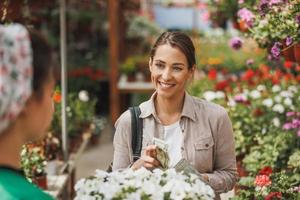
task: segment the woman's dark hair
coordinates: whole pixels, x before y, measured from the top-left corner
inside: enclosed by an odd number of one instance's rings
[[[181,32],[177,31],[169,31],[162,33],[156,41],[150,52],[151,63],[158,47],[158,46],[166,44],[170,45],[170,46],[179,48],[186,57],[188,62],[188,68],[190,69],[196,64],[195,53],[195,48],[192,41],[189,36]]]
[[[44,37],[38,32],[32,29],[28,29],[31,41],[32,52],[33,62],[33,81],[32,85],[33,89],[33,91],[39,98],[43,93],[43,88],[44,84],[48,81],[52,74],[54,77],[56,71],[52,62],[52,51],[49,45]]]

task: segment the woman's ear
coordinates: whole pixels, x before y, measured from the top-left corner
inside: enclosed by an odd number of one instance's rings
[[[191,79],[194,75],[196,69],[196,65],[195,64],[192,66],[193,67],[189,69],[190,73],[190,77]]]

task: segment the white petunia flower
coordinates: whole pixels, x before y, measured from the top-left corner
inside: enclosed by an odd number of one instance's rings
[[[220,91],[217,91],[216,93],[216,97],[217,99],[221,99],[225,98],[225,96],[224,92]]]
[[[280,127],[280,122],[279,118],[275,117],[277,118],[275,118],[272,120],[274,125],[274,126],[279,127]]]
[[[250,96],[254,99],[257,99],[261,97],[261,93],[259,91],[255,90],[254,90],[250,92]]]
[[[202,199],[213,200],[215,195],[211,187],[202,182],[196,175],[186,175],[176,172],[175,169],[169,169],[165,171],[157,169],[152,172],[143,168],[135,171],[130,169],[109,173],[99,170],[96,171],[96,176],[78,181],[75,186],[76,194],[75,200],[104,199],[120,199],[137,200],[141,199],[142,195],[148,195],[149,199],[158,200],[163,200],[165,195],[169,194],[171,199]]]
[[[88,102],[89,100],[89,95],[87,91],[83,90],[81,90],[78,95],[79,99],[83,102]]]
[[[235,107],[236,105],[236,103],[231,97],[227,103],[228,106],[231,107]]]
[[[216,97],[216,93],[212,91],[206,91],[205,93],[204,91],[203,97],[208,101],[213,101]]]
[[[280,96],[285,97],[293,97],[293,93],[289,91],[281,91],[280,94]]]
[[[273,111],[283,114],[281,113],[284,113],[284,109],[283,105],[279,104],[275,104],[273,107]]]
[[[257,90],[261,92],[266,90],[266,86],[264,85],[258,85],[257,88]]]
[[[298,90],[299,89],[295,86],[293,85],[288,87],[288,91],[293,92],[291,93],[296,93]]]
[[[281,89],[281,87],[277,85],[274,85],[272,88],[272,92],[274,92],[275,93],[280,91]]]
[[[291,106],[292,105],[292,101],[291,98],[285,98],[284,100],[284,104],[288,106]]]
[[[274,100],[276,101],[274,102],[281,103],[282,101],[282,97],[278,95],[276,96],[275,96]]]
[[[267,107],[272,107],[273,105],[273,100],[269,98],[264,100],[263,99],[262,104],[265,105]]]

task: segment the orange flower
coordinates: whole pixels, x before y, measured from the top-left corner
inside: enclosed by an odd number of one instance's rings
[[[61,101],[61,93],[59,91],[55,91],[53,95],[53,99],[55,103],[60,103]]]

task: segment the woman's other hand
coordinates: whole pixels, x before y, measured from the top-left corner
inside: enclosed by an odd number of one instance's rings
[[[148,145],[145,150],[143,155],[142,155],[140,159],[139,159],[133,164],[131,168],[134,170],[136,170],[142,167],[145,167],[147,169],[152,170],[159,167],[160,166],[160,162],[156,159],[156,146],[154,145]]]

